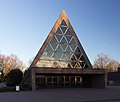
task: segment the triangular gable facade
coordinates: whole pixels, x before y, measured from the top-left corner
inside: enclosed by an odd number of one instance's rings
[[[42,67],[63,68],[92,68],[92,66],[81,44],[73,29],[73,28],[64,10],[63,10],[61,14],[56,22],[48,36],[38,53],[32,63],[30,67]]]

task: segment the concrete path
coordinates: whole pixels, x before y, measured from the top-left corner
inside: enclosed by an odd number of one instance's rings
[[[5,92],[0,93],[0,102],[120,102],[120,86],[118,87],[109,87],[105,89],[91,89],[87,88],[83,89],[79,88],[69,88],[53,89],[42,89],[38,91],[34,91],[18,92],[11,92],[3,93]]]

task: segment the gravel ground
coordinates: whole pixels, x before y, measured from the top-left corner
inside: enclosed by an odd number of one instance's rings
[[[68,88],[52,89],[41,89],[38,91],[28,91],[20,92],[22,91],[18,92],[1,92],[0,95],[0,102],[120,102],[120,86],[110,86],[104,89],[98,89],[82,88],[84,89],[80,88]]]

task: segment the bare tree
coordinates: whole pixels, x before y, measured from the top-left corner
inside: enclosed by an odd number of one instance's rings
[[[107,67],[109,71],[110,72],[117,71],[117,70],[119,67],[119,62],[116,60],[115,59],[111,59]]]
[[[109,61],[110,59],[108,55],[102,53],[102,54],[97,55],[97,57],[94,62],[94,65],[92,65],[96,68],[102,68],[106,69],[108,64],[109,64]]]
[[[24,70],[25,66],[22,61],[21,62],[17,56],[12,54],[9,56],[0,54],[0,61],[2,64],[2,72],[3,76],[7,75],[12,69],[20,69],[22,72]]]
[[[98,68],[107,69],[110,73],[112,71],[116,71],[116,70],[119,66],[119,62],[116,60],[111,58],[107,55],[102,53],[102,54],[97,55],[96,60],[95,58],[94,65],[93,63],[94,68]]]

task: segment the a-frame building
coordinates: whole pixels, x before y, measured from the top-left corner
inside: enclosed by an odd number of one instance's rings
[[[61,14],[56,22],[53,27],[49,34],[44,43],[37,54],[32,63],[28,71],[25,76],[24,81],[24,83],[28,86],[33,90],[40,89],[40,88],[59,87],[105,87],[105,71],[103,70],[99,70],[93,69],[91,64],[79,40],[73,29],[73,28],[64,10],[63,10]]]
[[[31,66],[32,67],[38,66],[39,67],[49,67],[69,68],[92,68],[92,66],[81,44],[73,29],[73,28],[64,10],[63,10],[60,16],[56,22],[54,26],[48,36],[46,40],[39,51],[32,63]]]

